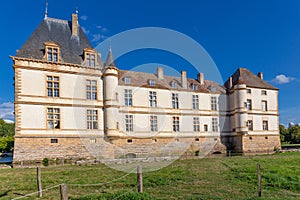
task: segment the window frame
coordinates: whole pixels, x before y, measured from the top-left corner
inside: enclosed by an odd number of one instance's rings
[[[45,42],[44,45],[45,49],[45,53],[44,57],[47,61],[54,62],[59,62],[61,60],[60,55],[60,45],[57,43],[49,41],[50,42]]]
[[[149,106],[152,107],[157,107],[157,92],[155,91],[149,91]]]
[[[60,78],[59,76],[51,75],[46,75],[46,89],[47,97],[58,98],[60,97]],[[56,86],[57,84],[57,88]]]
[[[252,110],[252,100],[251,99],[247,99],[246,102],[246,109],[248,110]]]
[[[132,98],[132,89],[124,89],[124,105],[130,107],[131,107],[133,103]]]
[[[194,94],[192,96],[192,109],[195,110],[199,110],[199,96],[200,95]]]
[[[172,93],[172,108],[175,109],[179,109],[179,100],[178,93]]]
[[[263,131],[268,131],[269,130],[268,127],[268,120],[263,120],[262,123],[262,127]]]
[[[99,123],[98,110],[94,109],[87,109],[87,119],[86,117],[87,123],[87,129],[90,130],[98,130],[99,128]]]
[[[267,101],[266,100],[262,100],[261,103],[261,108],[263,112],[269,111],[268,110]]]
[[[131,84],[131,77],[124,77],[124,82],[126,85]]]
[[[155,115],[150,115],[150,131],[153,132],[157,132],[158,130],[158,125],[157,116]]]
[[[149,86],[151,86],[151,87],[155,86],[155,80],[151,79],[149,81]]]
[[[89,100],[98,100],[98,81],[96,80],[91,79],[87,79],[85,80],[86,86],[86,99]]]
[[[247,120],[247,125],[248,131],[253,131],[253,120]]]
[[[180,121],[179,116],[173,116],[172,119],[173,119],[172,121],[173,129],[172,127],[173,132],[180,132]]]
[[[212,132],[218,132],[219,131],[218,124],[218,118],[214,117],[212,119]]]
[[[196,132],[200,132],[200,122],[199,117],[193,117],[193,131]]]
[[[267,91],[265,90],[261,90],[261,95],[267,95]]]
[[[56,107],[46,107],[46,125],[47,130],[60,130],[61,128],[61,112],[60,108]],[[55,122],[59,122],[58,123],[55,127]],[[49,126],[49,122],[51,122],[51,126]],[[54,117],[57,116],[59,117]],[[51,110],[53,111],[50,111]],[[56,112],[57,111],[59,112]]]
[[[213,111],[217,111],[218,109],[217,97],[215,96],[211,96],[210,101],[211,99],[211,110]]]
[[[125,131],[128,132],[133,132],[134,131],[133,126],[133,115],[125,115]]]

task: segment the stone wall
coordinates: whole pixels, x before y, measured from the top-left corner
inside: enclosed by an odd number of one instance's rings
[[[280,139],[279,135],[246,135],[248,136],[243,136],[242,141],[243,139],[243,153],[265,153],[269,154],[270,153],[274,153],[274,150],[282,148],[281,147]]]

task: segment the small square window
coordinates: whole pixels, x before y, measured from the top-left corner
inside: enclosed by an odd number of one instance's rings
[[[58,139],[51,139],[50,142],[53,143],[58,143]]]
[[[193,84],[192,87],[193,90],[198,90],[198,86],[195,84]]]
[[[247,94],[251,94],[251,89],[248,89],[246,90]]]
[[[153,80],[149,80],[149,85],[151,86],[155,86],[155,81]]]
[[[173,88],[177,88],[177,82],[176,81],[172,81],[171,84],[172,89]]]
[[[261,93],[263,95],[267,95],[267,91],[266,90],[262,90]]]

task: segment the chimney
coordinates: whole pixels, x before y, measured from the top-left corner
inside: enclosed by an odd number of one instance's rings
[[[164,79],[163,68],[159,68],[161,67],[157,68],[157,77],[160,79]]]
[[[187,87],[187,76],[186,71],[181,71],[181,79],[182,87],[186,89]]]
[[[232,78],[232,76],[230,76],[228,80],[228,89],[231,89],[233,85]]]
[[[261,79],[263,79],[263,74],[264,73],[260,72],[256,75]]]
[[[200,85],[204,85],[204,74],[202,73],[198,73],[197,79],[198,77],[198,83],[199,81]]]
[[[78,18],[78,14],[76,13],[77,14],[72,14],[72,35],[74,36],[78,36],[79,29]]]

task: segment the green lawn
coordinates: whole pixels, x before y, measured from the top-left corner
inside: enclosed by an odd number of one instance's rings
[[[42,182],[43,188],[48,188],[65,182],[68,186],[69,199],[206,199],[236,199],[240,200],[245,199],[300,199],[300,152],[297,153],[285,153],[274,155],[243,157],[238,156],[234,157],[210,158],[191,160],[180,160],[175,162],[167,167],[155,172],[148,172],[143,174],[144,182],[144,194],[140,194],[136,193],[137,187],[136,179],[136,174],[127,174],[123,172],[119,172],[109,168],[104,165],[51,167],[42,168]],[[2,180],[0,186],[0,199],[10,199],[19,197],[36,191],[36,169],[19,169],[0,169],[0,173]],[[257,198],[257,177],[256,166],[259,161],[262,175],[262,198]],[[55,187],[43,192],[43,199],[59,199],[59,188]],[[33,195],[22,199],[37,199],[37,194]],[[84,186],[94,183],[103,183],[93,186]]]

